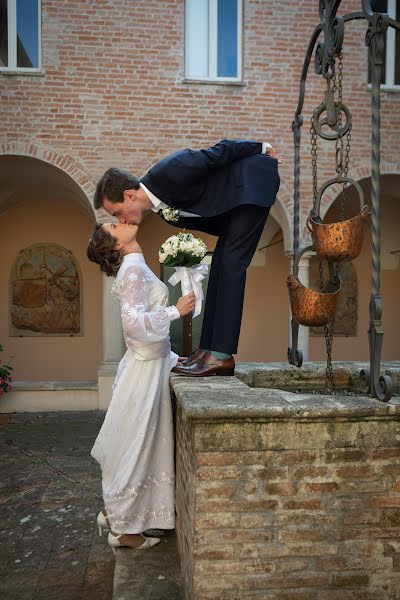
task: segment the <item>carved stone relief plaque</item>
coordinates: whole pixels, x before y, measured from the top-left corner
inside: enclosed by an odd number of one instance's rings
[[[29,247],[21,251],[15,261],[11,276],[11,330],[10,335],[17,336],[71,335],[80,333],[80,283],[76,262],[71,252],[59,246],[48,244],[42,244]]]

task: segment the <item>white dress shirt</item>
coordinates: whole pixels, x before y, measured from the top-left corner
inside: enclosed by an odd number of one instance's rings
[[[150,209],[156,213],[166,208],[171,208],[163,202],[145,186],[140,182],[140,186],[144,191],[154,206]],[[179,210],[179,215],[183,217],[195,217],[199,218],[201,216],[196,214],[181,210]],[[263,142],[262,147],[261,153],[266,154],[268,149],[271,149],[272,147],[269,143]]]
[[[164,203],[156,196],[145,186],[140,182],[140,186],[144,191],[149,198],[153,205],[151,209],[153,212],[157,213],[161,210],[167,208],[171,208],[166,204]],[[185,217],[200,217],[200,215],[194,214],[183,210],[179,210],[179,215]]]

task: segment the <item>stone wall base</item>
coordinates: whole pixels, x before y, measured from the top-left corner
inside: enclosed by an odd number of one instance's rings
[[[0,413],[21,412],[36,412],[69,411],[96,410],[100,408],[98,398],[97,382],[16,382],[13,386],[12,390],[0,397]]]
[[[192,379],[172,376],[172,384],[176,399],[177,417],[177,534],[186,600],[400,600],[400,398],[394,398],[388,405],[364,396],[324,396],[307,393],[300,394],[274,389],[254,389],[235,378]]]

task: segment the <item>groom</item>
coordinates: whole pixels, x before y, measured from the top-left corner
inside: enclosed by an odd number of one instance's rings
[[[208,149],[179,151],[163,159],[152,167],[146,175],[139,180],[129,172],[116,168],[110,168],[98,182],[94,199],[94,207],[98,209],[102,207],[121,222],[140,224],[144,217],[152,211],[158,213],[176,227],[202,231],[218,237],[210,271],[200,346],[190,357],[175,367],[174,372],[190,376],[233,375],[235,364],[232,355],[236,353],[240,331],[247,268],[250,263],[265,225],[270,208],[274,202],[279,187],[278,160],[275,151],[269,144],[245,140],[223,140]]]

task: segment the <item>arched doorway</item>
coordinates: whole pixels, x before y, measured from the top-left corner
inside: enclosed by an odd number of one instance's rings
[[[400,237],[398,233],[400,224],[400,174],[386,174],[381,176],[381,292],[383,312],[382,316],[384,331],[382,351],[382,360],[399,360],[400,356],[399,350],[400,322],[398,315],[398,299],[400,291]],[[334,360],[369,360],[368,332],[369,324],[369,302],[371,291],[371,231],[366,227],[362,251],[359,257],[353,262],[354,273],[357,283],[356,288],[357,310],[355,328],[349,323],[348,331],[342,331],[334,338]],[[325,343],[323,335],[313,332],[310,339],[310,359],[315,360],[325,360]],[[347,193],[346,207],[344,218],[350,218],[358,213],[360,209],[354,187],[349,187]],[[325,223],[339,221],[340,196],[338,196],[327,209],[324,219]],[[371,206],[371,178],[366,178],[359,181],[364,193],[364,201]]]
[[[60,169],[42,160],[27,156],[5,155],[0,157],[0,224],[2,233],[0,244],[2,260],[0,283],[3,292],[0,299],[0,339],[7,355],[11,354],[15,381],[95,381],[101,356],[102,338],[102,279],[97,268],[86,259],[86,248],[95,218],[93,209],[85,193],[72,177]],[[31,258],[43,263],[52,260],[56,266],[47,265],[53,277],[65,260],[68,253],[80,272],[81,298],[79,325],[60,333],[60,327],[51,333],[51,322],[45,330],[37,325],[33,336],[29,324],[17,329],[11,318],[11,306],[29,305],[34,286],[29,286],[29,277],[39,285],[40,275],[25,269],[18,289],[29,290],[19,295],[15,293],[16,286],[11,275],[13,267],[19,254],[29,248]],[[65,277],[54,292],[52,302],[56,296],[61,294],[62,282],[64,287],[68,284]],[[48,258],[44,259],[44,248],[49,246],[59,248],[59,252],[47,253]],[[44,302],[46,293],[42,291],[33,302]]]

